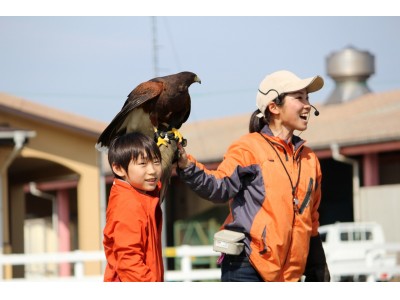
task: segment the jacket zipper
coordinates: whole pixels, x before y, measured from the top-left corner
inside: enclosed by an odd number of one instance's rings
[[[297,204],[299,204],[294,202],[294,208],[293,212],[292,225],[288,250],[286,254],[286,256],[284,262],[282,266],[283,267],[285,266],[289,255],[289,251],[290,251],[293,239],[293,234],[296,217],[297,214],[302,212],[301,210],[299,211]],[[297,162],[298,165],[299,163],[300,155],[303,149],[304,148],[300,146],[293,154],[293,160]],[[296,199],[294,199],[294,201],[299,201]],[[286,150],[284,148],[285,152],[286,154]],[[297,176],[300,176],[300,172],[299,175]],[[282,274],[281,274],[282,276],[284,275]]]
[[[286,252],[286,256],[282,265],[281,264],[282,269],[286,264],[288,258],[292,243],[293,229],[295,221],[296,216],[296,212],[294,210],[293,212],[292,229],[292,231],[290,235],[290,239],[287,254]],[[283,273],[281,273],[281,276],[283,276]]]
[[[288,156],[287,151],[284,146],[274,141],[270,141],[270,143],[271,143],[277,147],[281,148],[283,150],[285,157],[285,161],[288,161]],[[265,136],[264,139],[266,139]]]
[[[296,215],[298,212],[297,203],[293,202],[294,206],[293,214],[292,225],[288,250],[282,266],[285,266],[289,255],[289,251],[292,245],[293,229],[295,223]],[[273,144],[282,148],[284,152],[286,161],[288,161],[288,155],[286,150],[285,147],[278,143],[271,141],[270,141],[266,138],[260,133],[261,136],[268,142],[272,145]],[[302,144],[294,151],[293,155],[293,159],[297,161],[297,163],[300,163],[296,160],[301,159],[300,155],[303,149]],[[264,240],[262,238],[264,249],[258,253],[262,254],[266,252]],[[300,177],[300,170],[299,168],[298,181]],[[287,171],[281,160],[282,164],[286,172],[287,172]],[[265,232],[265,228],[264,227],[263,235],[264,237]],[[287,174],[289,178],[291,182],[290,175],[287,173]],[[293,196],[295,191],[292,185],[293,192]],[[292,200],[294,201],[297,199],[295,198]],[[279,155],[277,152],[278,157],[279,159]],[[297,188],[297,183],[295,187]]]

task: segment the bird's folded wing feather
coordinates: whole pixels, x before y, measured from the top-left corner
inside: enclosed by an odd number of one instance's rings
[[[152,82],[148,81],[140,84],[130,93],[121,110],[114,118],[101,134],[98,139],[97,143],[98,147],[108,147],[112,139],[117,135],[120,128],[131,111],[138,107],[139,107],[148,101],[157,97],[161,94],[163,88],[163,84],[158,82]]]

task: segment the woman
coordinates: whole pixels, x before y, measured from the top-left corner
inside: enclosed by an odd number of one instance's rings
[[[179,146],[180,156],[177,170],[181,179],[202,197],[217,203],[230,201],[230,212],[222,227],[226,229],[244,233],[244,251],[238,255],[222,255],[222,272],[221,281],[299,281],[304,274],[306,281],[329,281],[330,277],[321,241],[318,233],[319,221],[318,209],[321,197],[321,171],[318,159],[311,149],[306,146],[303,140],[294,134],[294,130],[303,131],[307,129],[309,115],[312,107],[309,102],[308,94],[320,90],[324,83],[320,76],[305,79],[301,79],[291,72],[284,70],[275,72],[265,77],[260,84],[256,99],[258,109],[252,114],[249,125],[250,133],[241,137],[229,147],[222,162],[215,171],[208,170],[192,156],[186,154],[183,148]]]

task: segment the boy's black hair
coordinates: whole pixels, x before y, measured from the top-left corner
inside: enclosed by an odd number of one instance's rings
[[[153,139],[139,132],[132,132],[116,137],[111,143],[108,152],[108,160],[112,171],[112,163],[121,166],[127,173],[129,164],[132,160],[137,161],[141,157],[146,155],[147,159],[152,161],[157,160],[161,163],[161,153],[158,146]],[[117,174],[113,174],[118,178],[120,178]]]

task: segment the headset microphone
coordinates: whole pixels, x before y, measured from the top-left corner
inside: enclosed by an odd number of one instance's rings
[[[316,108],[315,106],[311,105],[310,105],[315,111],[314,110],[314,115],[317,116],[319,116],[320,113],[319,112]]]

